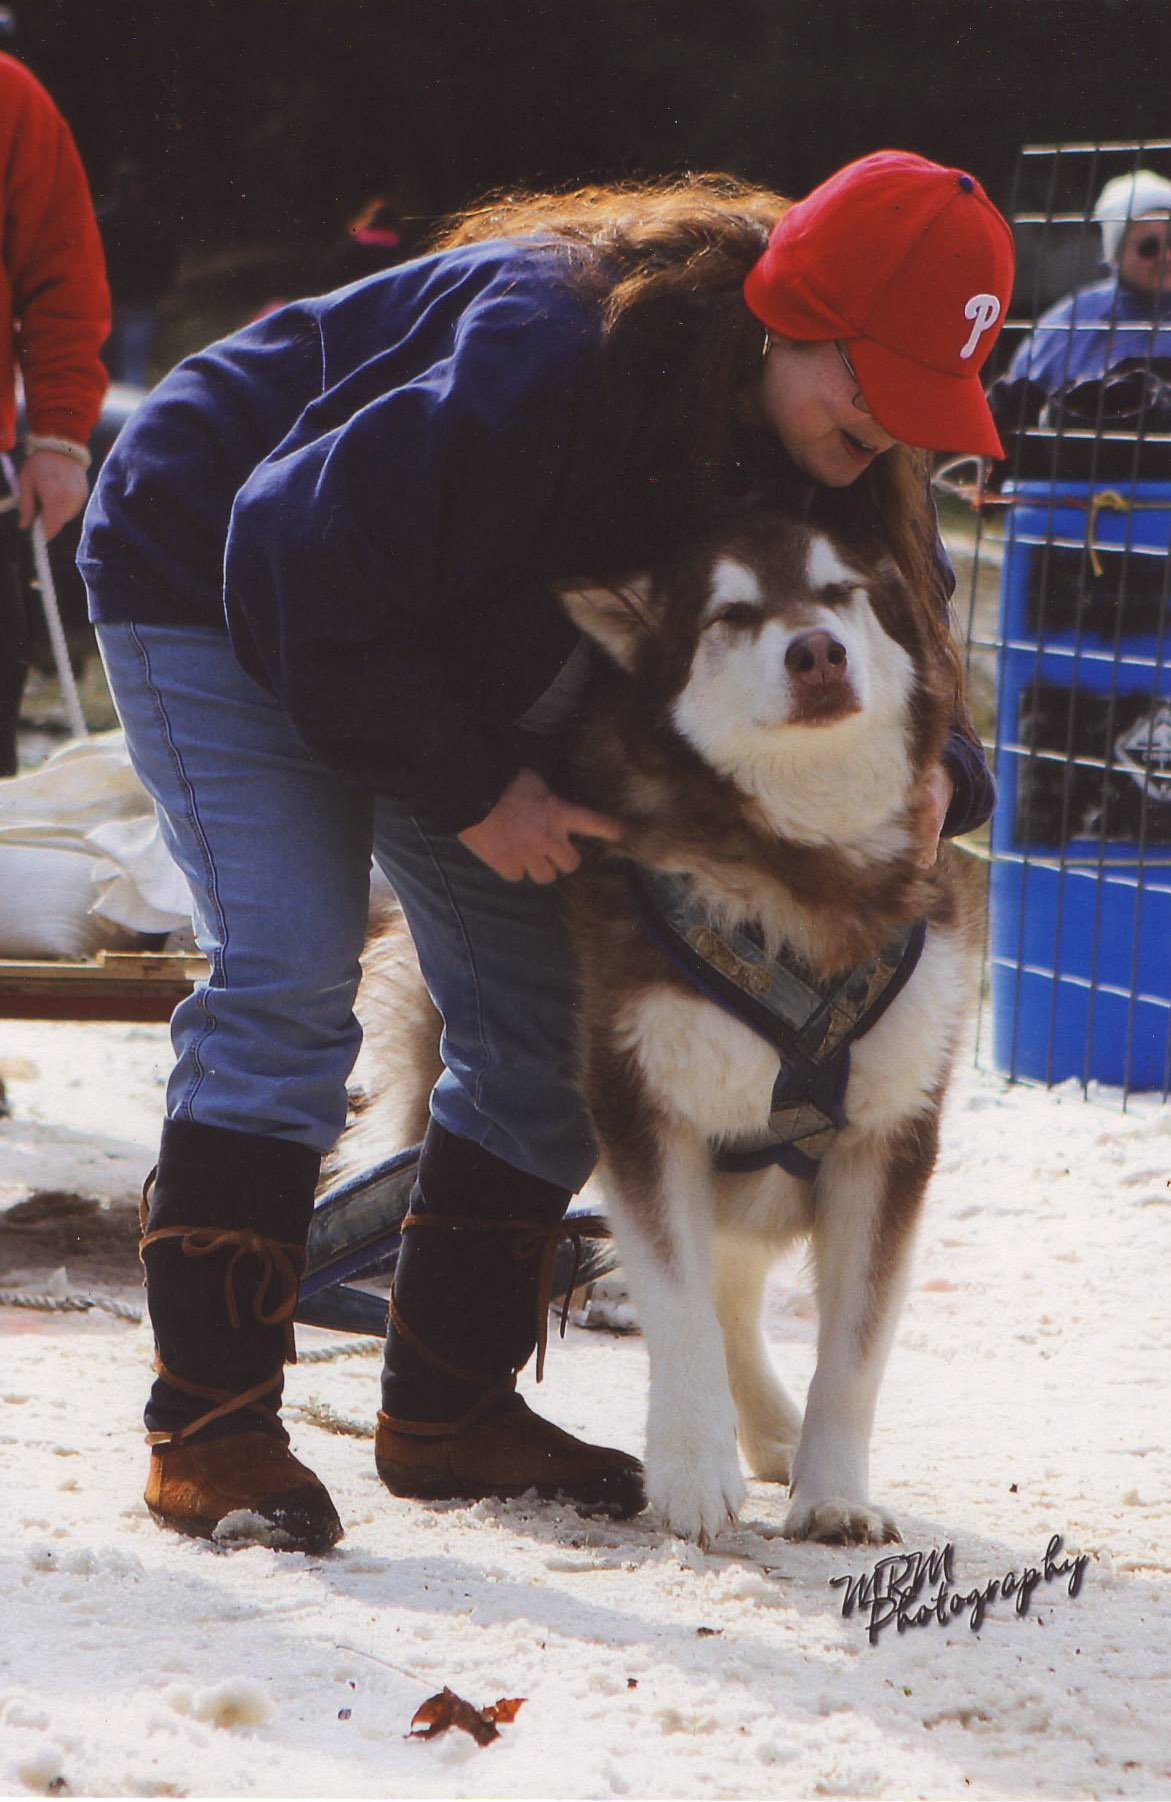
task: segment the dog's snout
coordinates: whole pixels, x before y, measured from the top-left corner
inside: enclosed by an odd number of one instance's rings
[[[848,660],[845,646],[827,630],[816,629],[798,634],[789,644],[785,657],[785,666],[790,675],[803,686],[826,686],[842,682],[846,677]]]

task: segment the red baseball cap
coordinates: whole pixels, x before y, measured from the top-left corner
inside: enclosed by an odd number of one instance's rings
[[[1005,454],[978,377],[1007,313],[1016,263],[1011,229],[974,177],[907,152],[884,150],[852,162],[791,207],[771,233],[768,248],[746,278],[743,294],[754,315],[779,336],[801,341],[843,340],[869,407],[884,428],[903,444],[1001,457]]]

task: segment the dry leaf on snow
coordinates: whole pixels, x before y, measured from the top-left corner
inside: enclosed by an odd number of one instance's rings
[[[446,1687],[442,1691],[426,1700],[415,1713],[408,1737],[433,1738],[454,1726],[470,1734],[479,1745],[486,1745],[499,1736],[497,1723],[511,1723],[527,1698],[501,1698],[496,1703],[481,1709],[475,1707]]]

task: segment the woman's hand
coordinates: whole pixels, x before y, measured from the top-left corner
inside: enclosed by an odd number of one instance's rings
[[[522,768],[490,813],[482,821],[458,834],[461,843],[505,881],[516,882],[526,878],[544,885],[577,868],[582,858],[571,840],[571,833],[618,843],[623,831],[618,821],[557,797],[536,772]]]
[[[918,813],[918,848],[914,863],[920,868],[932,868],[937,861],[940,836],[954,792],[954,783],[942,764],[934,766],[924,781],[923,798]]]

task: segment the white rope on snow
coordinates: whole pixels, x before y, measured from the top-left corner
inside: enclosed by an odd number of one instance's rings
[[[132,1323],[140,1323],[145,1316],[142,1309],[109,1297],[72,1295],[60,1297],[7,1290],[0,1290],[0,1306],[51,1312],[86,1312],[94,1310],[105,1312]]]
[[[326,1346],[297,1349],[297,1364],[309,1364],[328,1361],[343,1356],[357,1355],[366,1356],[383,1354],[385,1341],[375,1337],[360,1337]]]
[[[134,1324],[141,1324],[146,1316],[143,1308],[109,1297],[85,1295],[54,1296],[11,1290],[0,1290],[0,1306],[48,1312],[81,1313],[97,1310]],[[297,1362],[301,1364],[321,1363],[346,1356],[368,1356],[382,1353],[385,1343],[379,1338],[362,1336],[324,1346],[310,1347],[298,1351]]]

